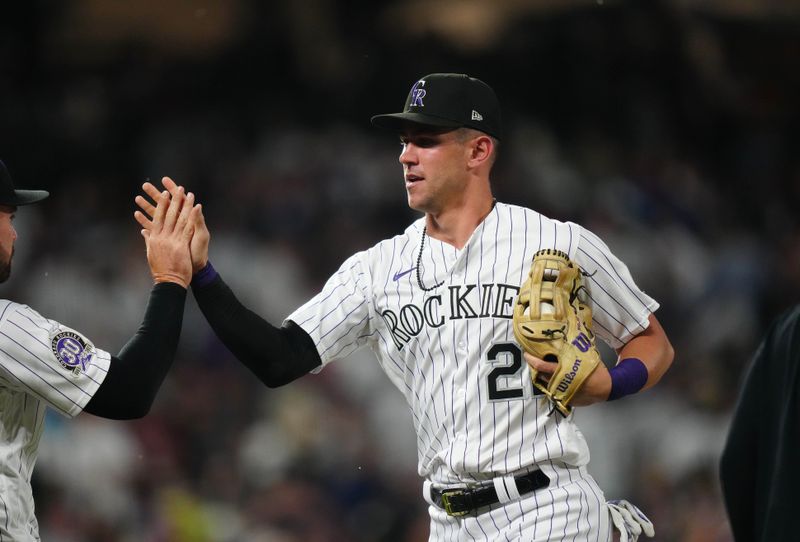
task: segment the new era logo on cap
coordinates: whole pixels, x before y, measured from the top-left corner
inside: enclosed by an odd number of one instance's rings
[[[436,127],[449,128],[467,127],[479,130],[499,139],[501,135],[501,120],[499,104],[495,93],[486,83],[463,74],[443,73],[434,73],[424,77],[414,83],[409,91],[402,113],[385,114],[372,117],[371,121],[376,126],[398,131],[407,123]]]

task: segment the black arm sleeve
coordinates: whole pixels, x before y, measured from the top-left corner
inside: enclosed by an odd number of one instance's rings
[[[98,416],[114,419],[132,419],[141,417],[148,413],[158,390],[173,362],[181,329],[187,289],[175,283],[159,283],[153,287],[142,324],[136,333],[121,350],[117,356],[113,356],[108,373],[103,382],[84,410]]]
[[[221,277],[217,276],[210,284],[201,287],[193,286],[192,290],[199,306],[210,325],[224,345],[268,387],[273,388],[286,384],[306,374],[322,363],[312,338],[301,327],[290,321],[280,328],[275,327],[242,305]]]

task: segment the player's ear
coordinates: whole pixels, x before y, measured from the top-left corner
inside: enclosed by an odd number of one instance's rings
[[[491,163],[491,158],[494,148],[494,143],[491,137],[485,134],[480,134],[472,139],[469,144],[470,155],[469,158],[469,167],[478,167],[486,163]]]

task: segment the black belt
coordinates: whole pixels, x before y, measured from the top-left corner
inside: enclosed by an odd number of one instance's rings
[[[432,501],[440,508],[444,510],[451,516],[463,516],[479,508],[495,504],[500,501],[495,488],[493,484],[480,487],[449,489],[438,489],[431,486],[430,493]],[[537,470],[514,478],[519,494],[523,495],[548,486],[550,480],[541,470]]]

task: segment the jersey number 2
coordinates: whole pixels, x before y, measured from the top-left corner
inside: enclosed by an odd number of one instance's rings
[[[495,365],[504,358],[511,361],[505,364],[497,366],[490,371],[487,376],[488,390],[489,400],[510,400],[523,398],[524,394],[524,390],[521,386],[515,387],[501,387],[498,380],[504,377],[518,381],[521,375],[522,369],[523,357],[521,349],[515,343],[496,343],[487,352],[487,357],[488,361]],[[539,390],[534,389],[534,395]]]

